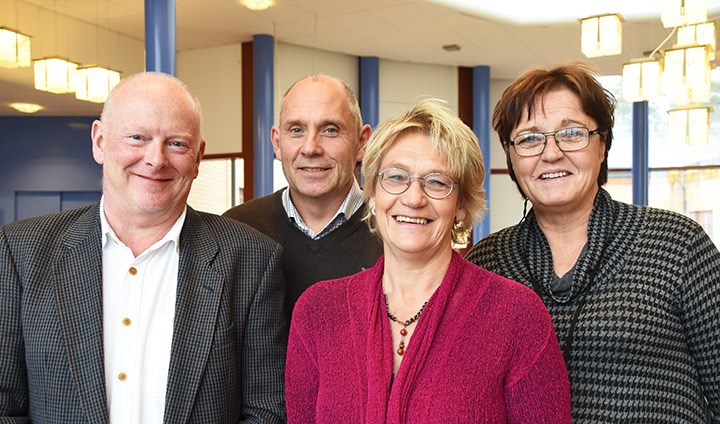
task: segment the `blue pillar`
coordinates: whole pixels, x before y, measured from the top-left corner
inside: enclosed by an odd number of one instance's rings
[[[363,122],[374,128],[377,126],[379,119],[379,61],[378,57],[371,56],[359,57],[359,74],[360,78],[359,95],[359,99]]]
[[[145,38],[146,60],[146,71],[152,71],[163,72],[172,75],[176,75],[176,15],[175,0],[145,0]]]
[[[485,190],[488,209],[488,212],[481,222],[476,225],[473,230],[473,244],[477,242],[490,233],[490,173],[491,169],[490,160],[490,130],[491,126],[490,119],[490,66],[477,66],[473,68],[473,130],[478,137],[483,156],[486,173],[483,185]]]
[[[633,203],[637,205],[648,205],[649,166],[648,153],[649,142],[648,121],[649,110],[647,101],[633,103],[633,133],[632,138],[633,142],[632,175]]]
[[[254,192],[256,198],[269,194],[273,192],[273,166],[274,154],[270,138],[270,134],[273,121],[274,90],[273,86],[274,70],[274,41],[272,35],[261,34],[253,36],[253,124]]]

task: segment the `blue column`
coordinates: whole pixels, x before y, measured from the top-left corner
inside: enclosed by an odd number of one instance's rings
[[[173,75],[176,75],[176,17],[175,0],[145,0],[145,38],[146,60],[146,70],[162,72]]]
[[[648,205],[649,166],[648,151],[649,142],[648,121],[649,110],[647,101],[633,103],[633,133],[632,138],[633,142],[632,175],[633,203],[637,205]]]
[[[379,117],[379,57],[369,56],[364,57],[359,57],[359,74],[360,78],[359,95],[359,99],[363,122],[374,128],[378,125]]]
[[[254,196],[257,198],[273,192],[273,165],[274,155],[270,138],[270,134],[273,121],[274,90],[273,86],[274,72],[274,41],[272,35],[260,34],[253,37],[253,129],[254,187]]]
[[[490,130],[491,126],[490,119],[490,66],[475,66],[473,70],[473,129],[479,140],[481,150],[483,154],[484,162],[486,173],[483,184],[486,194],[488,212],[481,222],[476,225],[473,230],[473,244],[477,242],[490,233],[490,173],[491,169],[490,160]]]

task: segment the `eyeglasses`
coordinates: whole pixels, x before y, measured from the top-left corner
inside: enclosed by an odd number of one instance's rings
[[[440,173],[430,173],[422,177],[416,176],[411,176],[407,171],[396,168],[389,168],[377,174],[382,188],[390,194],[397,195],[401,194],[408,190],[413,180],[419,180],[425,194],[434,199],[443,199],[447,197],[452,193],[454,186],[457,182],[447,175]]]
[[[514,147],[516,153],[520,156],[535,156],[543,153],[547,144],[547,138],[551,136],[555,138],[555,141],[559,149],[565,152],[581,150],[588,146],[590,135],[600,134],[602,132],[599,128],[595,130],[589,130],[583,127],[572,127],[570,128],[564,128],[554,132],[538,132],[522,133],[515,136],[511,141],[506,142]]]

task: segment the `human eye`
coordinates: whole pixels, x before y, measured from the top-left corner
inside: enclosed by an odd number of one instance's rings
[[[452,183],[452,179],[446,175],[437,173],[432,173],[434,174],[429,174],[424,177],[425,186],[431,189],[445,191],[450,187]]]
[[[545,138],[544,134],[540,133],[524,133],[526,134],[521,134],[515,137],[514,142],[515,145],[522,148],[532,148],[545,142]]]
[[[298,137],[303,135],[304,133],[303,129],[299,126],[292,126],[288,128],[286,132],[292,137]]]
[[[406,183],[409,178],[409,174],[403,170],[394,168],[392,168],[383,172],[383,179],[388,182],[397,183]]]
[[[325,128],[324,128],[322,132],[325,135],[330,137],[334,137],[339,136],[340,132],[338,128],[334,126],[329,126]]]
[[[567,128],[559,130],[556,134],[557,140],[566,143],[578,143],[584,141],[588,134],[588,130],[584,128],[578,127],[571,128]]]

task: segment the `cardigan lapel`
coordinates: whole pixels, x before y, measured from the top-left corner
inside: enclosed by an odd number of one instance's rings
[[[80,402],[89,422],[95,423],[108,422],[108,416],[104,372],[103,341],[102,276],[102,260],[99,209],[98,204],[84,213],[67,231],[62,237],[57,264],[51,275],[52,283],[54,284],[61,324],[65,340],[70,369]]]
[[[223,275],[212,265],[220,248],[212,237],[213,231],[207,227],[199,214],[188,207],[187,215],[180,238],[180,253],[177,288],[176,307],[170,363],[167,385],[167,391],[164,422],[180,423],[188,421],[193,407],[212,344],[221,296],[225,288]]]

